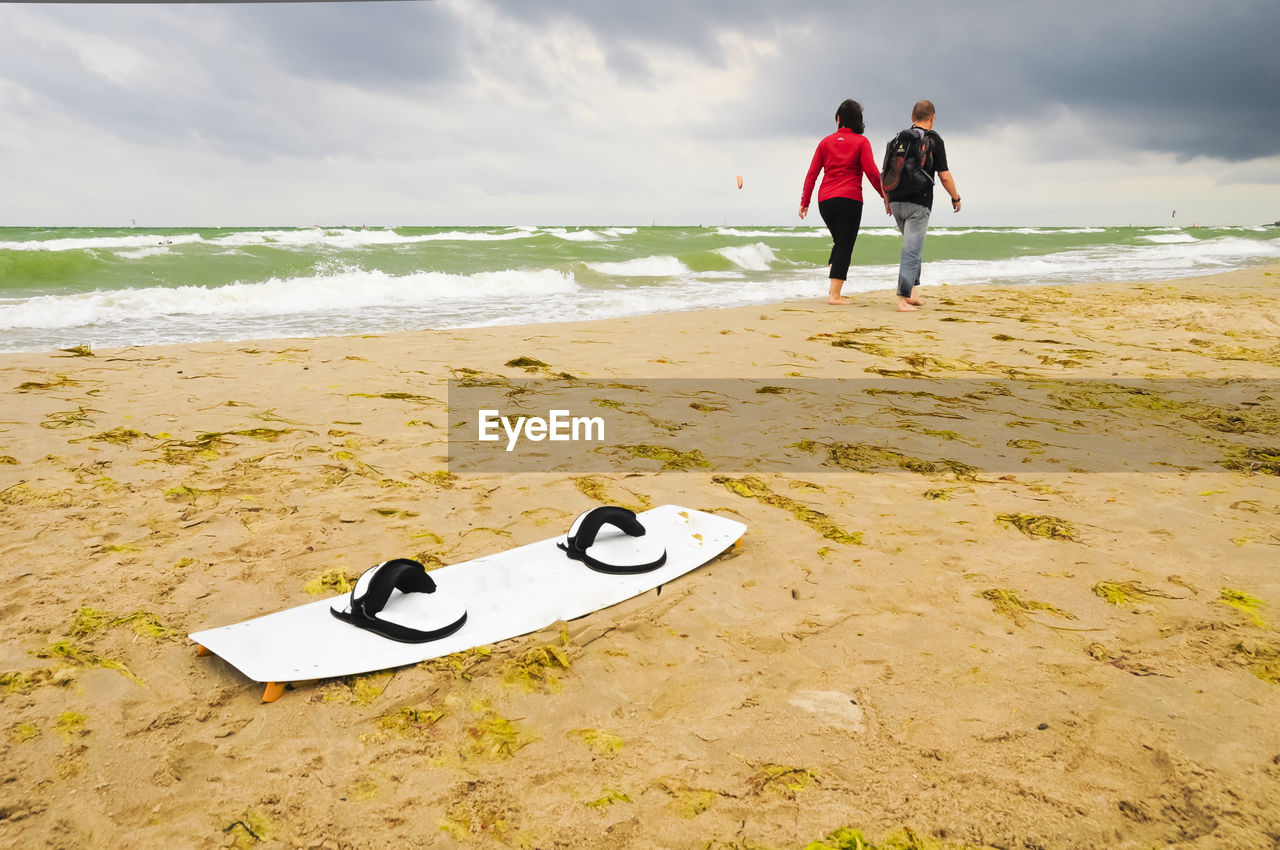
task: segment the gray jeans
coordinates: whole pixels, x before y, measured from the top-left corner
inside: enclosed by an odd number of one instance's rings
[[[919,284],[922,260],[923,246],[931,212],[929,208],[911,202],[891,202],[890,207],[898,228],[903,235],[903,242],[898,280],[898,296],[909,298],[914,287]]]

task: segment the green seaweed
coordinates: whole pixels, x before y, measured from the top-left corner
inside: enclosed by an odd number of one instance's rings
[[[239,818],[222,829],[223,833],[233,836],[231,846],[237,850],[245,850],[257,844],[272,841],[279,828],[263,813],[255,809],[251,809],[244,812]]]
[[[544,645],[529,648],[503,664],[501,674],[503,682],[510,685],[519,685],[527,691],[533,691],[545,688],[552,691],[558,691],[563,687],[554,671],[570,669],[570,658],[561,646]]]
[[[718,475],[712,478],[713,482],[721,485],[738,496],[754,499],[770,506],[789,511],[799,520],[812,528],[825,538],[847,545],[858,545],[862,543],[863,532],[850,532],[844,529],[829,516],[788,497],[774,492],[761,480],[753,476],[740,478]]]
[[[0,455],[0,465],[19,465],[19,461],[15,458],[11,456],[7,455]]]
[[[672,807],[677,815],[686,819],[692,819],[709,810],[721,793],[714,790],[688,787],[675,781],[659,781],[655,786],[660,790],[672,798]]]
[[[399,400],[412,401],[418,403],[429,403],[434,402],[434,399],[423,395],[404,392],[392,391],[387,392],[373,394],[367,393],[354,393],[348,394],[348,397],[379,398],[391,400]]]
[[[628,803],[632,802],[630,796],[623,792],[616,789],[604,788],[604,796],[584,803],[588,808],[599,809],[605,808],[619,802],[624,802]]]
[[[83,667],[96,667],[115,670],[136,684],[142,685],[142,681],[135,675],[120,661],[94,653],[69,641],[64,640],[55,642],[45,649],[34,652],[37,657],[59,659],[66,660]]]
[[[711,465],[699,450],[683,452],[667,447],[648,445],[625,445],[617,447],[634,457],[662,462],[662,471],[688,471],[694,469],[710,469]]]
[[[372,673],[340,678],[331,683],[325,690],[321,698],[321,702],[343,702],[353,706],[369,706],[379,698],[394,677],[394,671],[380,671]]]
[[[1260,615],[1260,611],[1267,605],[1265,601],[1239,590],[1224,587],[1220,589],[1217,603],[1233,608],[1243,613],[1258,627],[1265,628],[1266,624]]]
[[[303,589],[310,595],[332,595],[350,592],[354,585],[355,580],[344,570],[340,568],[333,568],[324,571],[317,576],[306,582]]]
[[[861,337],[870,334],[876,334],[883,335],[889,332],[887,328],[860,328],[833,333],[827,333],[817,334],[809,337],[808,341],[826,342],[832,346],[856,350],[868,355],[880,357],[891,357],[895,355],[893,349],[881,343],[867,341]]]
[[[813,771],[806,769],[771,763],[763,766],[747,780],[748,786],[756,795],[767,789],[776,793],[785,799],[794,800],[799,793],[818,781]]]
[[[1237,659],[1251,670],[1253,674],[1260,679],[1271,684],[1280,684],[1280,645],[1270,644],[1251,641],[1238,643],[1235,649]]]
[[[456,679],[464,681],[471,681],[492,657],[492,649],[488,646],[478,646],[442,657],[422,662],[421,666],[434,672],[446,672]]]
[[[1226,459],[1219,461],[1220,465],[1228,469],[1248,473],[1259,473],[1280,476],[1280,447],[1257,448],[1253,447],[1234,447]]]
[[[64,711],[57,716],[54,723],[54,727],[63,740],[69,742],[77,738],[89,734],[87,727],[88,717],[81,713],[70,711]]]
[[[1141,585],[1136,582],[1130,581],[1124,582],[1102,581],[1095,584],[1092,589],[1094,594],[1111,604],[1121,607],[1128,607],[1145,600],[1152,598],[1175,598],[1167,594]]]
[[[803,850],[969,850],[974,846],[940,840],[918,834],[909,828],[904,827],[887,834],[878,842],[870,840],[860,829],[843,827],[832,832],[822,840],[808,843]]]
[[[1072,523],[1057,517],[1046,515],[1034,515],[1019,513],[998,514],[994,519],[997,523],[1017,529],[1029,537],[1059,540],[1079,543],[1078,532]]]
[[[1027,619],[1024,615],[1032,611],[1042,611],[1066,619],[1077,619],[1074,615],[1045,602],[1033,600],[1023,601],[1014,590],[993,588],[979,592],[977,595],[991,602],[996,612],[1011,619],[1019,627],[1025,626]]]
[[[78,345],[66,348],[61,348],[58,350],[65,353],[57,356],[88,357],[95,357],[89,345],[85,344]]]
[[[601,756],[614,756],[625,746],[622,737],[597,729],[585,728],[571,731],[568,735],[579,738],[589,749]]]
[[[68,633],[70,637],[81,638],[119,626],[128,626],[139,636],[157,639],[179,639],[185,635],[182,631],[164,626],[153,613],[142,611],[137,611],[120,617],[88,607],[81,607],[76,609],[72,625]]]
[[[100,411],[79,406],[78,409],[47,414],[39,426],[51,430],[58,430],[78,426],[89,426],[93,421],[89,414],[94,413],[100,413]]]
[[[521,368],[528,372],[536,372],[542,370],[546,370],[550,368],[548,364],[535,358],[525,356],[521,356],[508,361],[504,365],[509,368]]]
[[[17,744],[32,740],[40,736],[42,731],[32,723],[18,722],[9,727],[9,740],[13,743]]]
[[[894,450],[868,445],[837,442],[827,443],[810,440],[803,440],[791,445],[799,450],[811,453],[825,453],[828,462],[850,471],[868,473],[887,468],[897,468],[923,475],[940,475],[950,473],[958,480],[975,480],[979,469],[958,461],[947,459],[930,461],[910,456]]]
[[[462,754],[464,758],[494,761],[507,760],[537,738],[513,722],[484,705],[472,706],[479,716],[474,722],[464,727],[463,732],[464,736]]]
[[[437,709],[427,709],[405,706],[390,714],[384,715],[378,719],[377,724],[380,730],[403,737],[420,733],[433,726],[444,717],[444,711]]]
[[[48,390],[59,389],[71,386],[77,386],[81,383],[63,374],[59,374],[49,380],[45,381],[30,381],[24,382],[15,388],[17,392],[43,391]]]

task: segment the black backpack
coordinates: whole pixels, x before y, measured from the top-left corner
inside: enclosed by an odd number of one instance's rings
[[[933,184],[932,168],[933,164],[932,145],[929,134],[920,128],[912,127],[899,132],[887,145],[881,171],[882,186],[885,191],[905,195],[920,192]]]

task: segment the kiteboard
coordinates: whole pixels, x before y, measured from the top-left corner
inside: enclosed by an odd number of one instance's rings
[[[675,505],[665,505],[638,514],[612,505],[583,513],[565,535],[426,572],[419,563],[406,559],[389,560],[367,571],[349,593],[223,627],[194,632],[189,637],[200,646],[200,655],[217,655],[252,680],[267,684],[264,702],[279,698],[285,683],[362,674],[412,664],[517,637],[609,607],[670,582],[713,559],[738,541],[747,527],[734,520]]]

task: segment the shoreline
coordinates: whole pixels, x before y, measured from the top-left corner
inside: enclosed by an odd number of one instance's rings
[[[395,338],[429,334],[462,334],[505,330],[513,332],[563,328],[589,328],[596,325],[649,320],[660,321],[665,317],[705,313],[716,317],[732,311],[748,313],[753,310],[822,308],[849,310],[876,306],[877,298],[893,304],[895,284],[890,283],[883,289],[845,292],[853,303],[846,305],[828,305],[823,301],[824,295],[756,304],[699,307],[671,311],[586,319],[554,320],[539,323],[470,325],[447,328],[422,328],[383,332],[274,337],[252,337],[243,339],[172,342],[90,348],[94,355],[136,350],[178,349],[195,346],[221,346],[299,342],[319,343],[330,340],[384,338]],[[1093,295],[1093,288],[1178,286],[1224,277],[1252,274],[1264,277],[1278,276],[1279,262],[1193,276],[1164,279],[1155,278],[1131,281],[1107,281],[1061,284],[1024,283],[1018,284],[943,284],[922,286],[924,297],[932,299],[969,292],[984,296],[990,292],[1054,289],[1072,292],[1085,287],[1085,295]],[[58,356],[82,345],[65,348],[0,352],[0,359],[28,356]],[[825,281],[815,281],[816,292]],[[936,309],[937,303],[932,303],[925,310]]]
[[[852,827],[876,842],[903,828],[945,847],[1264,847],[1280,830],[1280,632],[1277,522],[1280,416],[1273,396],[1079,395],[1074,380],[1193,380],[1253,389],[1280,381],[1280,264],[1212,276],[1131,284],[927,287],[922,311],[897,314],[891,291],[853,294],[850,306],[801,301],[551,324],[101,349],[81,357],[55,351],[0,354],[0,658],[4,802],[0,846],[69,845],[372,847],[598,846],[797,847]],[[604,502],[640,509],[675,503],[746,522],[740,547],[652,594],[483,651],[366,676],[298,683],[277,702],[219,658],[196,658],[186,635],[334,595],[369,565],[396,556],[447,565],[561,534],[581,511]],[[902,382],[864,402],[792,394],[771,418],[748,399],[724,411],[669,413],[655,404],[629,403],[623,413],[660,429],[661,442],[605,457],[601,469],[467,474],[449,467],[448,379],[462,376],[506,390],[567,374],[597,398],[615,383],[760,378],[777,387],[812,379]],[[1183,438],[1207,452],[1204,467],[1098,474],[1043,467],[1071,434],[1097,456],[1129,439],[1172,453]],[[962,440],[1021,452],[1016,468],[977,472],[907,463],[884,447],[902,433],[956,456]],[[761,438],[826,444],[830,466],[791,472],[718,466],[724,457],[749,457]],[[996,382],[1016,373],[1046,384],[1058,407],[1021,411],[949,390],[961,381]],[[710,438],[687,424],[717,415],[732,417]],[[1255,464],[1232,468],[1213,463],[1248,449]]]

